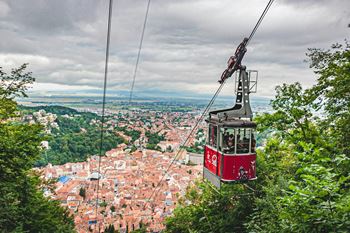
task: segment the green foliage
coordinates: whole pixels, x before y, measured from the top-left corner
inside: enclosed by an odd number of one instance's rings
[[[115,230],[114,225],[109,225],[109,226],[105,228],[104,232],[107,233],[119,233],[117,232],[119,231]]]
[[[146,147],[147,149],[158,150],[160,151],[162,149],[158,146],[157,145],[158,143],[165,140],[165,136],[164,135],[160,135],[157,133],[151,133],[150,131],[146,131],[146,133],[145,134],[148,139],[148,144],[147,142]]]
[[[204,137],[203,136],[203,129],[198,129],[197,131],[196,138],[196,142],[193,144],[189,146],[183,146],[184,149],[187,149],[185,150],[192,153],[203,154],[204,152],[204,148],[206,141]]]
[[[33,164],[33,159],[38,158],[38,154],[40,154],[40,148],[39,146],[42,139],[41,132],[42,128],[38,125],[30,125],[22,124],[14,122],[10,122],[6,123],[0,123],[0,133],[1,137],[0,146],[1,149],[0,154],[0,172],[1,176],[5,179],[9,177],[22,175],[27,171],[32,168]]]
[[[350,45],[346,40],[344,45],[338,44],[333,45],[330,50],[310,49],[308,54],[310,63],[310,67],[314,69],[316,74],[319,76],[317,85],[310,89],[308,95],[309,99],[315,103],[313,107],[317,110],[320,109],[326,112],[327,118],[323,123],[324,129],[331,131],[337,145],[336,146],[343,148],[343,152],[350,156],[350,146],[348,143],[350,139],[350,112]]]
[[[1,69],[3,68],[1,66],[0,69],[0,96],[4,99],[13,99],[16,97],[27,97],[26,93],[25,93],[28,88],[29,88],[29,84],[32,84],[35,80],[36,79],[32,77],[32,72],[25,72],[26,69],[28,64],[23,64],[18,68],[12,69],[9,75]]]
[[[100,203],[100,207],[106,207],[108,204],[104,201]]]
[[[131,142],[133,142],[140,138],[141,132],[136,130],[127,130],[127,128],[125,127],[116,127],[116,130],[123,132],[124,134],[131,137],[131,139],[132,137]]]
[[[314,162],[315,158],[319,158],[320,155],[310,151],[310,154],[305,153],[297,155],[303,157],[314,156],[308,164],[302,163],[302,166],[296,171],[297,176],[295,180],[290,180],[286,195],[279,200],[282,206],[280,214],[283,220],[282,228],[286,232],[295,232],[299,231],[308,232],[347,232],[349,225],[349,220],[343,221],[350,218],[347,205],[344,201],[348,200],[349,194],[341,190],[343,186],[349,184],[349,176],[344,176],[336,173],[330,164],[335,160],[329,160],[325,156],[324,161]],[[348,163],[348,158],[337,156],[336,159],[342,163]]]
[[[132,142],[133,142],[138,139],[139,139],[139,138],[141,134],[141,132],[136,130],[132,130],[128,131],[125,131],[125,133],[127,136],[131,136],[132,138]]]
[[[132,233],[146,233],[150,232],[148,231],[146,226],[142,226],[142,227],[138,229],[131,232]]]
[[[69,215],[66,209],[60,207],[58,202],[50,200],[43,195],[42,189],[49,188],[31,169],[36,160],[39,158],[41,149],[40,144],[45,138],[42,135],[42,127],[34,124],[30,125],[19,122],[15,119],[17,108],[17,103],[12,99],[19,96],[26,96],[25,92],[30,84],[34,81],[30,73],[25,73],[26,63],[19,68],[13,70],[9,76],[0,69],[1,80],[0,83],[0,93],[1,97],[0,102],[0,176],[0,232],[74,232],[74,224],[73,220]]]
[[[16,116],[15,112],[17,109],[17,103],[13,99],[16,97],[25,97],[27,96],[25,92],[28,88],[28,85],[33,83],[35,79],[32,77],[30,72],[24,72],[28,64],[24,64],[18,68],[16,68],[11,70],[10,74],[8,74],[2,70],[2,67],[0,67],[0,120],[7,119]]]
[[[270,114],[262,114],[256,118],[259,133],[269,137],[264,144],[262,149],[258,149],[257,164],[257,172],[258,180],[243,184],[236,184],[216,192],[205,183],[200,183],[188,190],[186,196],[174,211],[174,216],[167,219],[166,226],[166,232],[341,232],[347,232],[350,227],[350,178],[349,174],[350,162],[349,152],[350,94],[350,59],[349,44],[344,46],[338,45],[333,46],[331,50],[324,51],[312,49],[309,54],[311,66],[319,76],[317,85],[304,91],[299,83],[284,85],[276,87],[276,98],[271,102],[274,112]]]
[[[187,150],[186,151],[193,153],[201,154],[204,153],[204,146],[200,147],[198,146],[200,145],[195,145],[191,146],[186,146],[182,147]]]
[[[348,196],[348,188],[343,188],[349,185],[349,177],[344,168],[349,166],[349,161],[345,156],[337,155],[332,159],[334,155],[325,148],[317,147],[313,144],[309,143],[301,142],[296,146],[289,143],[282,143],[276,138],[270,140],[264,151],[260,151],[259,155],[259,161],[261,171],[259,175],[259,185],[257,188],[260,192],[255,200],[256,206],[254,212],[250,214],[251,220],[246,224],[248,231],[259,232],[345,232],[350,222],[344,221],[349,215],[347,204]]]
[[[157,133],[151,133],[150,131],[146,131],[146,133],[145,134],[148,139],[148,143],[151,144],[157,144],[162,141],[166,140],[165,139],[164,135],[160,135]]]
[[[44,110],[47,112],[48,112],[59,115],[77,115],[81,113],[76,110],[71,108],[66,107],[57,105],[51,105],[49,106],[30,106],[32,107],[26,106],[20,106],[21,110],[27,112],[31,112],[29,113],[35,112],[40,110]],[[96,119],[98,116],[96,114],[87,112],[85,112],[81,114],[88,116],[89,114],[91,117],[91,119]]]
[[[166,148],[166,152],[173,152],[173,150],[171,146],[170,145]]]
[[[277,86],[276,89],[277,94],[275,100],[271,101],[271,104],[275,112],[271,114],[266,113],[262,115],[255,117],[258,124],[258,129],[261,133],[265,130],[270,129],[282,135],[280,136],[286,138],[290,137],[290,139],[294,138],[298,140],[308,140],[312,137],[309,133],[310,124],[310,119],[312,115],[310,107],[305,99],[305,95],[300,84],[296,83],[290,85],[284,84],[281,86]]]
[[[135,152],[137,149],[138,148],[134,145],[132,145],[130,152],[131,153]]]
[[[36,166],[42,166],[51,163],[55,165],[70,162],[78,162],[85,161],[88,156],[99,154],[100,150],[100,127],[98,123],[94,124],[90,124],[92,120],[99,122],[101,117],[94,113],[84,112],[78,112],[78,111],[67,107],[59,106],[48,106],[28,107],[20,106],[27,114],[29,114],[42,109],[46,111],[57,115],[56,121],[60,129],[51,129],[52,133],[48,139],[49,144],[49,148],[47,151],[43,151],[41,159],[37,161]],[[124,142],[123,138],[115,135],[112,131],[106,130],[104,134],[104,141],[102,150],[102,154],[111,149],[115,148],[119,144]]]
[[[59,202],[50,200],[44,197],[42,191],[37,188],[40,183],[39,178],[23,174],[23,176],[11,179],[11,182],[7,180],[2,180],[0,183],[0,202],[1,206],[0,215],[0,232],[32,232],[34,233],[39,232],[74,232],[74,223],[67,210],[59,206]]]
[[[155,150],[161,151],[161,149],[158,145],[154,144],[148,144],[150,143],[146,144],[146,149]]]
[[[252,211],[253,207],[253,196],[251,191],[246,188],[244,184],[238,184],[233,187],[223,187],[220,193],[207,183],[198,183],[195,185],[188,188],[185,199],[179,201],[179,207],[176,208],[174,212],[174,216],[167,219],[166,222],[166,232],[231,232],[242,232],[244,228],[243,224],[248,217],[245,213]]]
[[[86,197],[86,189],[83,187],[81,187],[79,191],[79,195],[82,197],[83,197],[84,200]]]
[[[100,134],[97,129],[84,133],[69,133],[61,135],[62,134],[57,135],[49,141],[50,148],[47,152],[47,162],[54,164],[63,164],[68,162],[72,162],[85,161],[89,155],[94,155],[99,154],[100,142]],[[116,147],[119,144],[123,142],[123,139],[112,134],[105,134],[103,147],[102,154],[111,149]],[[41,161],[41,164],[45,164],[44,157]]]

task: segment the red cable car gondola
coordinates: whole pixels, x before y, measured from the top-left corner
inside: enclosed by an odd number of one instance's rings
[[[209,112],[208,127],[208,138],[204,153],[204,159],[203,174],[205,178],[217,187],[220,187],[222,182],[227,183],[252,180],[256,180],[256,153],[255,148],[256,144],[255,133],[256,125],[252,120],[253,114],[250,106],[249,95],[252,92],[250,84],[255,83],[251,86],[256,89],[256,78],[254,81],[252,73],[256,73],[255,79],[257,76],[257,71],[251,71],[247,72],[245,67],[240,64],[241,59],[229,59],[237,63],[233,65],[229,64],[219,82],[223,82],[234,73],[235,70],[239,70],[239,75],[236,79],[237,92],[236,103],[232,108],[213,111]],[[244,45],[241,44],[239,47],[241,51],[237,51],[244,54],[246,50]],[[235,57],[239,56],[236,50]]]

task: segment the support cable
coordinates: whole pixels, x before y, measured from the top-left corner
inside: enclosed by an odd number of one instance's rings
[[[169,170],[174,163],[177,159],[180,154],[183,150],[183,147],[186,145],[190,138],[197,128],[199,124],[200,123],[201,123],[213,104],[218,95],[221,91],[225,83],[226,82],[221,83],[219,87],[210,101],[203,112],[190,132],[185,140],[180,147],[175,156],[165,171],[161,179],[157,184],[153,190],[153,191],[147,200],[151,200],[154,194],[156,196],[160,189],[158,189],[160,185],[164,179]],[[142,210],[143,209],[145,208],[147,201],[143,206]]]
[[[269,0],[268,4],[267,5],[264,10],[255,26],[250,35],[248,38],[248,40],[246,44],[246,46],[247,46],[252,38],[255,34],[255,33],[260,25],[263,19],[268,11],[274,0]]]
[[[107,81],[108,70],[109,54],[110,41],[111,23],[112,12],[113,4],[113,0],[109,0],[109,10],[108,19],[106,48],[105,59],[104,80],[103,92],[102,111],[101,125],[100,132],[100,146],[99,150],[98,167],[98,175],[96,193],[97,193],[95,207],[95,213],[96,219],[98,222],[98,217],[97,219],[98,214],[99,194],[100,179],[101,163],[101,159],[103,151],[104,137],[105,112],[106,99]],[[98,223],[98,232],[100,232],[100,223]]]
[[[137,58],[134,70],[133,78],[131,87],[129,99],[129,104],[132,101],[134,85],[135,85],[135,81],[138,67],[141,51],[143,42],[144,34],[146,26],[148,15],[150,4],[151,0],[148,0],[148,2],[145,15],[143,27],[140,41]]]

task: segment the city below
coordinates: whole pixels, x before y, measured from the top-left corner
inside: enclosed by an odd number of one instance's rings
[[[106,149],[100,159],[98,154],[91,154],[76,162],[57,162],[54,166],[48,157],[43,159],[47,162],[36,168],[46,180],[55,180],[53,187],[45,189],[45,195],[60,202],[62,206],[66,206],[74,217],[77,232],[84,232],[102,229],[112,225],[120,232],[128,232],[144,227],[153,232],[159,232],[165,228],[164,223],[165,218],[171,215],[181,197],[186,193],[187,187],[202,178],[203,154],[203,149],[206,139],[207,126],[203,121],[196,131],[189,139],[185,146],[183,144],[199,117],[204,106],[200,101],[189,101],[185,102],[177,101],[169,102],[149,100],[145,100],[141,104],[138,100],[131,104],[120,101],[118,104],[111,102],[107,104],[105,128],[105,134],[114,134],[120,142],[113,148]],[[62,122],[66,120],[71,122],[78,121],[86,113],[93,113],[97,116],[101,115],[101,104],[91,99],[83,101],[79,99],[57,98],[53,102],[51,98],[36,100],[31,100],[21,104],[36,108],[24,116],[22,120],[32,123],[41,123],[48,135],[62,135],[64,131]],[[88,126],[81,126],[75,135],[87,135],[90,128],[96,130],[100,129],[101,120],[88,118]],[[43,110],[49,106],[55,112],[58,105],[71,107],[72,113],[51,113],[49,109]],[[255,103],[257,109],[261,112],[269,111],[268,101],[264,99]],[[51,141],[43,141],[43,146],[47,152],[43,153],[44,158],[51,150]],[[72,147],[71,138],[67,143],[69,148]],[[61,157],[58,152],[52,156]]]

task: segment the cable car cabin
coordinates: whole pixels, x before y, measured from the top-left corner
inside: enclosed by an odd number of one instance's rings
[[[221,182],[229,182],[247,180],[252,180],[256,179],[256,173],[255,132],[256,124],[250,121],[236,120],[238,121],[210,122],[209,126],[208,144],[205,146],[204,165],[204,169],[216,176],[219,177]]]
[[[256,180],[256,140],[255,133],[256,125],[252,120],[252,113],[249,102],[249,94],[251,89],[249,88],[251,73],[246,72],[245,69],[240,71],[237,84],[237,94],[236,103],[233,108],[214,111],[209,113],[208,126],[208,137],[204,152],[204,157],[203,176],[214,185],[220,188],[222,182],[226,183],[252,180]]]

